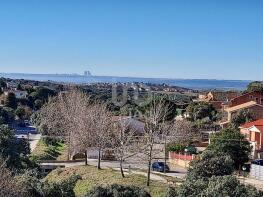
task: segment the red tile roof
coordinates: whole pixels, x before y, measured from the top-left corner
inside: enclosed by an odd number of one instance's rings
[[[243,128],[249,128],[253,126],[254,126],[258,128],[262,128],[263,131],[263,119],[260,119],[252,122],[245,123],[245,124],[240,127]]]
[[[258,106],[262,108],[263,108],[263,105],[257,104],[257,102],[253,101],[249,101],[251,102],[242,103],[244,104],[237,105],[233,107],[226,108],[226,110],[224,111],[231,112],[237,111],[239,110],[253,107],[254,106]]]

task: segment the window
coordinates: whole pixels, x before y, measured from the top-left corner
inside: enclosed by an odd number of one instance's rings
[[[259,103],[259,98],[255,98],[256,102]]]

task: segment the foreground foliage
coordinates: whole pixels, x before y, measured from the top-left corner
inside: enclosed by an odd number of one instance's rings
[[[231,175],[234,169],[233,166],[233,162],[228,154],[211,151],[207,150],[202,154],[200,159],[191,163],[190,165],[190,169],[187,175],[186,181],[179,187],[178,191],[174,191],[173,195],[169,195],[169,197],[175,196],[182,197],[226,197],[224,196],[233,197],[244,197],[248,196],[253,197],[258,197],[263,195],[262,191],[257,191],[255,187],[242,185],[239,180],[235,177]]]
[[[192,181],[200,179],[207,179],[212,177],[213,176],[219,176],[230,175],[232,174],[234,170],[233,165],[234,164],[232,159],[227,155],[223,153],[216,153],[212,151],[205,151],[198,160],[195,160],[190,163],[190,167],[187,176],[187,180],[191,179]]]
[[[96,186],[100,186],[116,184],[126,186],[134,186],[139,187],[150,193],[152,197],[161,197],[165,195],[168,185],[164,183],[156,181],[152,181],[150,187],[145,187],[147,180],[147,178],[143,176],[134,174],[126,175],[126,178],[122,178],[120,173],[111,169],[107,169],[99,170],[95,167],[91,166],[82,166],[80,167],[69,168],[62,170],[58,169],[50,173],[46,178],[49,183],[62,181],[75,174],[81,175],[82,179],[77,181],[76,185],[74,189],[76,196],[84,196]]]
[[[151,197],[149,193],[142,189],[138,187],[130,186],[124,186],[115,184],[105,187],[103,187],[99,186],[94,188],[85,195],[85,197]]]
[[[30,196],[35,197],[74,197],[75,195],[74,190],[73,190],[77,181],[82,178],[78,175],[74,174],[70,176],[66,179],[55,182],[49,182],[45,179],[41,179],[36,171],[26,171],[25,173],[19,176],[15,177],[17,182],[22,186],[22,191],[21,189],[20,196],[22,197],[26,197]]]
[[[250,186],[246,186],[240,183],[239,179],[238,181],[234,176],[214,176],[208,179],[209,180],[200,179],[196,181],[186,181],[180,188],[176,196],[181,197],[186,197],[184,196],[191,197],[226,197],[224,196],[233,197],[259,197],[263,195],[263,192],[259,191],[257,191],[254,187]]]
[[[244,164],[245,162],[249,161],[249,157],[251,153],[251,150],[250,143],[246,140],[244,135],[240,134],[239,130],[238,130],[234,128],[230,127],[223,130],[219,133],[213,134],[210,140],[211,142],[208,148],[210,150],[212,150],[216,152],[222,152],[229,155],[234,162],[236,169],[238,169],[240,165]]]
[[[20,196],[21,191],[21,187],[20,186],[13,177],[12,172],[6,166],[6,164],[4,160],[0,159],[0,196],[2,197],[11,196],[16,197]]]
[[[14,133],[8,126],[4,125],[0,125],[0,155],[2,159],[6,161],[6,166],[11,169],[14,169],[19,170],[23,168],[32,167],[34,164],[30,162],[30,161],[27,156],[30,152],[29,144],[26,140],[22,139],[20,139],[20,140],[16,138]]]

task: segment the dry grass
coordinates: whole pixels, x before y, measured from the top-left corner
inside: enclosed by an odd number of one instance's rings
[[[47,145],[44,141],[40,140],[35,149],[31,154],[31,158],[38,161],[41,160],[67,160],[67,153],[66,148],[64,144],[59,142],[54,145]]]
[[[75,189],[76,196],[80,197],[84,195],[91,189],[95,186],[102,185],[118,184],[125,185],[130,185],[137,186],[143,188],[147,191],[154,197],[163,197],[168,187],[168,185],[164,183],[155,181],[152,182],[150,187],[146,187],[146,177],[138,175],[129,175],[125,178],[122,178],[119,172],[117,172],[111,169],[97,170],[97,167],[87,166],[78,167],[63,169],[58,169],[50,173],[46,178],[49,182],[56,182],[67,178],[74,174],[82,175],[82,180],[79,180],[76,185],[74,191]]]

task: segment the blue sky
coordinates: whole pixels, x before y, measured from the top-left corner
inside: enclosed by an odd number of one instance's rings
[[[253,79],[262,80],[263,66],[263,1],[259,0],[140,0],[44,0],[1,0],[0,5],[0,72],[47,73],[81,73],[86,69],[97,75],[132,76],[147,77],[234,79]]]

